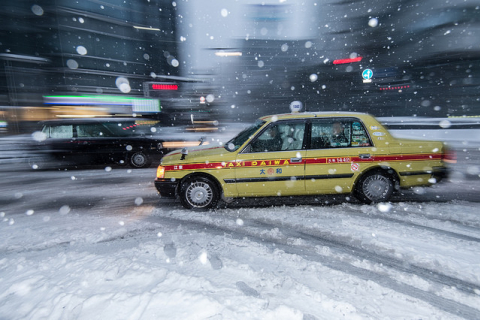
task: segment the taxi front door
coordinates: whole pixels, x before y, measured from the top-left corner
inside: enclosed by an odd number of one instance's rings
[[[305,190],[304,175],[306,151],[303,146],[305,123],[290,123],[276,124],[278,131],[276,132],[282,136],[282,143],[278,148],[271,150],[262,146],[262,141],[266,141],[265,136],[269,136],[267,130],[262,134],[250,145],[242,152],[237,155],[235,171],[235,181],[239,196],[275,196],[298,195],[304,194]]]

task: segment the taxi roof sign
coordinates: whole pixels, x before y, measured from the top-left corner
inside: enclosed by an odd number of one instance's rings
[[[290,109],[292,113],[300,112],[302,110],[303,106],[302,102],[300,101],[294,101],[290,103]]]

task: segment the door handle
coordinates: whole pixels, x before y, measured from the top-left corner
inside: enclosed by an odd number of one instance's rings
[[[371,155],[369,154],[359,154],[359,158],[362,159],[367,159],[371,158]]]
[[[294,157],[290,159],[290,163],[300,163],[302,162],[302,158],[300,157]]]

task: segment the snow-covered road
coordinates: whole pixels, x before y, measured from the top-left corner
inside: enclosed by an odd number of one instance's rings
[[[1,185],[0,304],[0,319],[378,319],[479,319],[480,315],[480,219],[478,208],[479,180],[453,180],[428,189],[412,191],[397,197],[389,204],[369,206],[344,198],[318,197],[286,199],[282,203],[265,199],[236,201],[227,207],[208,212],[185,211],[178,202],[158,199],[152,184],[155,169],[135,170],[109,168],[88,170],[15,172]]]
[[[15,139],[6,139],[0,163],[0,319],[103,319],[306,319],[480,319],[480,206],[480,154],[478,132],[466,135],[459,130],[440,138],[450,137],[459,159],[450,180],[430,188],[420,188],[399,194],[389,203],[367,206],[345,196],[303,197],[281,199],[241,199],[215,211],[199,212],[184,210],[178,202],[158,198],[153,185],[155,168],[136,170],[120,167],[100,167],[81,170],[66,169],[41,171],[28,169],[26,158]],[[440,131],[424,132],[420,137],[431,138]],[[401,136],[419,136],[416,132],[400,131]]]

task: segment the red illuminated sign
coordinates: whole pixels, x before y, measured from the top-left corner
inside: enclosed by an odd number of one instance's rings
[[[178,90],[178,85],[174,84],[152,84],[152,89],[155,90]]]
[[[338,64],[346,64],[356,62],[358,62],[362,60],[362,57],[358,57],[354,58],[342,59],[337,59],[333,61],[333,64],[337,65]]]
[[[400,86],[386,87],[382,87],[378,89],[382,91],[387,90],[398,90],[410,88],[410,85],[404,85]]]

